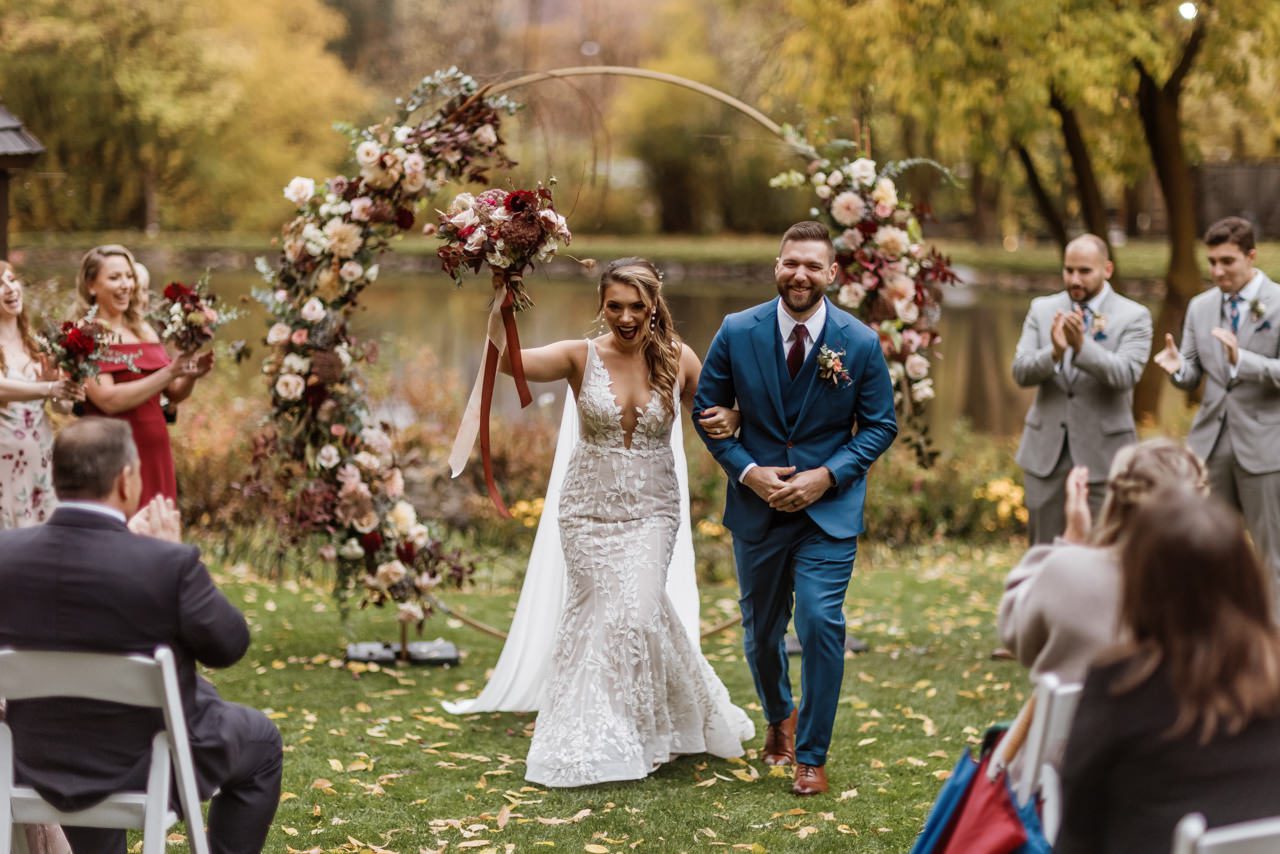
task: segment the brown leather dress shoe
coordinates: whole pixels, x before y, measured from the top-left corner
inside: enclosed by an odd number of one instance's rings
[[[789,717],[778,723],[768,725],[766,733],[763,751],[763,760],[766,765],[790,765],[795,763],[795,735],[798,711],[794,709]]]
[[[828,789],[828,784],[824,766],[814,766],[801,763],[796,766],[792,792],[797,795],[806,796],[826,793]]]

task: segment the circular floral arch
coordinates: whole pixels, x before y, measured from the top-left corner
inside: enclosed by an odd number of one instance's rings
[[[378,260],[394,236],[413,229],[425,200],[453,181],[489,184],[491,173],[514,165],[505,152],[501,121],[519,108],[504,93],[535,82],[587,75],[624,76],[655,80],[698,92],[734,108],[768,129],[805,160],[805,168],[775,177],[772,186],[808,185],[816,196],[812,213],[835,228],[840,274],[831,295],[878,330],[895,379],[900,415],[918,426],[920,405],[933,394],[926,355],[935,339],[940,285],[954,279],[944,257],[921,247],[919,224],[911,207],[899,199],[892,179],[916,160],[879,168],[851,142],[837,139],[820,150],[750,106],[703,83],[644,69],[609,66],[540,71],[486,88],[455,68],[426,76],[389,117],[370,127],[340,126],[348,135],[357,171],[323,181],[298,176],[283,191],[296,213],[283,227],[278,257],[256,261],[267,287],[254,293],[270,314],[262,370],[271,393],[271,421],[256,445],[260,476],[276,480],[288,497],[277,519],[291,542],[317,542],[320,556],[337,564],[337,594],[344,600],[354,588],[363,590],[362,604],[397,603],[401,624],[421,623],[430,612],[430,590],[443,582],[462,584],[471,569],[459,553],[446,551],[404,496],[404,482],[387,429],[372,417],[359,367],[371,351],[350,334],[349,320],[360,294],[378,279]],[[926,464],[931,458],[926,434],[917,431],[917,450]]]

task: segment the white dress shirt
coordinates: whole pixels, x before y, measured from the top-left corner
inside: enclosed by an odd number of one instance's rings
[[[127,523],[125,514],[117,508],[97,502],[73,500],[58,501],[57,508],[65,508],[89,511],[114,518],[123,523]]]
[[[784,359],[795,341],[794,334],[796,326],[803,322],[807,333],[804,349],[805,359],[809,356],[823,330],[826,317],[826,301],[823,297],[812,315],[803,321],[798,321],[787,312],[780,298],[777,307],[777,319],[783,345],[783,353]],[[751,461],[744,469],[739,478],[740,484],[750,470],[758,465]]]
[[[1236,294],[1242,299],[1239,305],[1241,325],[1252,320],[1250,313],[1250,304],[1257,298],[1262,286],[1264,275],[1259,269],[1255,274]],[[1220,314],[1220,326],[1224,329],[1230,329],[1230,316],[1229,312],[1230,298],[1225,293],[1221,295]],[[1239,362],[1232,364],[1228,361],[1229,376],[1232,380],[1238,376]],[[1182,379],[1186,367],[1185,360],[1174,375],[1175,379]]]

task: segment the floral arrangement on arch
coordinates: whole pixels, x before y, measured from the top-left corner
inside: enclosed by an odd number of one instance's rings
[[[404,480],[387,426],[373,421],[358,366],[377,357],[374,346],[354,339],[347,322],[361,292],[378,279],[378,258],[393,237],[413,229],[421,205],[445,184],[455,181],[487,181],[488,169],[510,167],[500,133],[502,117],[514,113],[518,106],[504,97],[491,97],[470,77],[454,68],[425,77],[408,97],[397,101],[399,111],[379,124],[363,128],[346,127],[357,171],[318,183],[307,177],[295,177],[283,191],[297,212],[282,228],[281,251],[273,263],[259,257],[257,267],[269,287],[254,292],[270,313],[262,372],[271,392],[272,424],[257,440],[255,456],[260,478],[273,477],[290,498],[280,520],[294,543],[319,541],[319,555],[337,565],[337,593],[342,599],[355,588],[363,590],[362,605],[396,603],[401,624],[421,623],[431,613],[429,591],[444,580],[459,586],[473,570],[460,553],[447,551],[404,496]]]
[[[818,201],[810,213],[832,227],[839,271],[828,296],[877,331],[895,388],[895,405],[903,427],[902,438],[914,449],[921,466],[929,467],[936,457],[923,418],[923,407],[935,395],[931,374],[930,348],[939,342],[938,324],[941,314],[942,286],[959,280],[948,259],[935,248],[925,246],[918,214],[914,206],[900,197],[894,179],[916,165],[931,165],[946,173],[946,169],[932,161],[920,159],[890,162],[879,168],[873,159],[856,156],[856,144],[841,139],[830,144],[827,157],[800,142],[795,146],[809,157],[806,172],[792,170],[774,177],[769,184],[774,187],[810,187]]]

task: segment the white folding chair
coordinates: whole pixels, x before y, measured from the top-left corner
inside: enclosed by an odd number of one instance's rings
[[[1277,854],[1280,850],[1280,816],[1223,826],[1208,831],[1204,816],[1199,813],[1192,813],[1183,817],[1176,827],[1174,835],[1173,854]]]
[[[1040,792],[1042,807],[1042,824],[1047,839],[1052,842],[1056,836],[1061,812],[1060,792],[1053,767],[1048,768],[1053,777],[1049,786],[1044,785],[1045,767],[1062,755],[1083,686],[1077,683],[1063,684],[1052,672],[1042,675],[1037,686],[1035,711],[1024,750],[1023,771],[1016,792],[1019,803],[1026,803],[1036,792]]]
[[[21,824],[57,824],[104,828],[141,829],[144,833],[143,854],[163,854],[168,830],[179,819],[169,807],[171,775],[176,770],[179,800],[186,821],[189,845],[195,854],[209,854],[172,651],[160,645],[153,656],[0,649],[0,696],[10,701],[59,697],[88,699],[162,709],[165,725],[154,737],[146,792],[117,792],[93,807],[70,813],[57,810],[30,787],[17,785],[14,778],[13,737],[8,725],[0,721],[0,854],[27,851]]]

